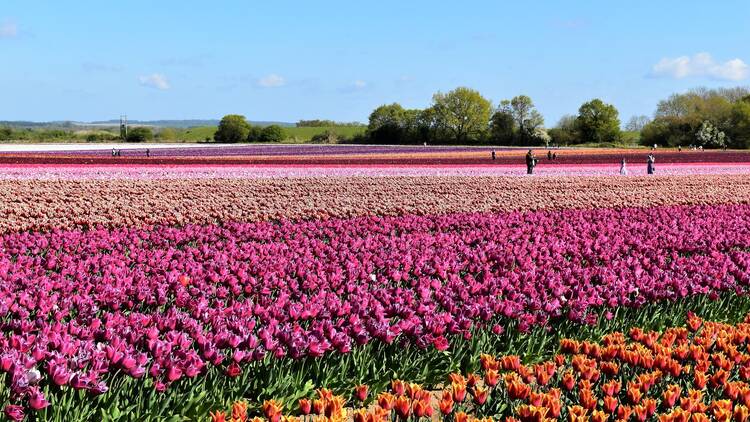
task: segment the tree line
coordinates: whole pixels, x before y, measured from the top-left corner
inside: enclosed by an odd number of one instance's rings
[[[701,146],[705,148],[731,148],[744,149],[750,147],[750,90],[744,87],[715,89],[697,88],[682,94],[674,94],[658,103],[653,121],[643,126],[641,133],[641,142],[646,145],[656,144],[673,147]]]
[[[555,129],[545,129],[543,115],[537,110],[530,96],[522,95],[501,101],[497,107],[477,91],[466,87],[460,87],[446,93],[438,92],[433,96],[431,106],[425,109],[406,109],[397,103],[380,106],[370,114],[367,135],[370,142],[377,143],[398,143],[403,144],[436,143],[520,145],[539,145],[619,142],[621,136],[619,114],[615,107],[598,99],[584,103],[576,116],[568,116]]]

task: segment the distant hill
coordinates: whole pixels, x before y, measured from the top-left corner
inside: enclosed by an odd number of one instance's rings
[[[19,129],[25,128],[34,129],[74,129],[84,127],[115,127],[119,126],[119,119],[110,119],[112,120],[85,122],[61,121],[42,122],[22,121],[0,121],[0,126],[9,127]],[[219,120],[213,119],[191,119],[189,120],[130,120],[127,122],[131,125],[151,126],[160,128],[167,127],[184,129],[189,128],[211,126],[218,126]],[[284,127],[294,127],[295,123],[285,122],[261,121],[250,121],[251,125],[266,126],[274,124]]]
[[[219,120],[213,119],[193,119],[191,120],[128,120],[128,123],[132,125],[139,125],[159,127],[184,128],[188,128],[208,126],[216,126],[219,124]],[[250,121],[251,125],[266,126],[275,124],[284,127],[292,127],[296,124],[287,122],[261,121]],[[81,125],[119,125],[119,120],[115,119],[104,121],[98,121],[87,123],[81,123]]]

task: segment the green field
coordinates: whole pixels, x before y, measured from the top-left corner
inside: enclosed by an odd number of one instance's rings
[[[332,131],[341,136],[349,138],[355,135],[365,133],[366,127],[346,126],[337,126],[335,127],[284,127],[283,129],[287,136],[287,142],[305,142],[310,140],[314,135],[323,133],[328,130]],[[208,138],[213,139],[213,135],[216,130],[216,126],[204,126],[180,130],[176,130],[177,134],[177,139],[181,141],[195,142],[204,141]]]

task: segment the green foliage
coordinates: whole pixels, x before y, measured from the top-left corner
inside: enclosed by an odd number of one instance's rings
[[[616,142],[620,141],[620,125],[619,114],[617,110],[613,105],[607,104],[599,99],[595,99],[583,104],[579,109],[579,113],[576,119],[576,127],[579,134],[581,142],[591,142],[595,143]]]
[[[171,128],[163,128],[157,135],[159,139],[165,141],[169,141],[176,140],[177,138],[177,133],[175,129]]]
[[[320,144],[334,144],[340,141],[339,135],[335,131],[331,130],[326,130],[325,132],[317,134],[312,137],[310,141],[311,143]]]
[[[221,143],[235,143],[247,141],[249,133],[251,127],[243,115],[226,115],[221,120],[214,136],[214,141]]]
[[[506,110],[502,109],[498,109],[492,116],[490,122],[490,138],[493,143],[503,145],[512,145],[514,142],[515,130],[515,121],[512,114]]]
[[[729,292],[713,300],[707,295],[696,295],[672,302],[653,302],[638,308],[623,307],[612,309],[612,319],[606,318],[601,308],[596,324],[586,325],[562,318],[551,321],[549,327],[536,327],[527,332],[518,331],[518,320],[509,318],[494,318],[479,328],[472,328],[470,341],[458,335],[450,339],[449,349],[441,352],[433,348],[421,348],[409,343],[394,342],[390,344],[377,341],[356,347],[348,354],[331,353],[319,358],[279,359],[268,356],[262,360],[242,364],[242,375],[230,379],[221,368],[210,366],[196,378],[182,378],[163,392],[156,391],[152,378],[135,379],[118,372],[110,372],[101,376],[110,388],[105,394],[93,395],[67,386],[43,385],[42,390],[52,406],[34,414],[33,420],[42,421],[174,421],[207,420],[209,410],[225,409],[235,400],[248,399],[251,412],[257,414],[262,400],[275,399],[285,405],[287,411],[295,410],[299,398],[313,394],[313,388],[326,386],[335,393],[350,397],[354,385],[368,384],[375,395],[396,378],[421,384],[427,389],[434,389],[443,383],[450,372],[473,372],[479,369],[481,353],[488,353],[498,356],[509,354],[521,355],[524,365],[552,358],[559,350],[559,341],[563,338],[598,341],[605,335],[617,331],[627,333],[633,326],[649,331],[684,325],[687,312],[691,310],[707,320],[734,323],[741,322],[750,310],[750,297]],[[10,396],[8,374],[0,374],[0,395]],[[496,336],[489,328],[497,323],[506,331]]]
[[[261,142],[270,143],[276,143],[281,142],[286,139],[286,135],[284,131],[280,126],[276,125],[272,125],[262,128],[260,135]]]
[[[750,92],[745,88],[727,88],[715,89],[697,88],[682,94],[673,94],[668,98],[659,102],[654,120],[643,128],[641,139],[641,143],[645,145],[661,144],[666,146],[691,145],[699,145],[696,137],[702,126],[707,121],[720,132],[724,133],[727,139],[726,145],[733,148],[748,148],[748,135],[744,123],[743,100]]]
[[[0,127],[0,141],[7,141],[12,139],[13,135],[13,131],[11,128],[7,127]]]
[[[128,130],[126,141],[129,142],[147,142],[152,141],[154,137],[153,132],[150,128],[146,127],[135,127]]]
[[[438,135],[452,141],[463,143],[475,143],[482,140],[486,134],[492,110],[492,106],[489,100],[485,99],[478,91],[463,87],[459,87],[447,93],[438,92],[433,97],[433,104],[431,108],[434,118],[434,127],[437,131]]]

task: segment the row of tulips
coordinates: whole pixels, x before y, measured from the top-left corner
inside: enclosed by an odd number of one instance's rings
[[[0,309],[5,337],[0,338],[0,370],[6,373],[12,401],[43,409],[48,402],[38,385],[47,384],[100,394],[107,392],[106,374],[148,379],[159,392],[182,380],[192,380],[216,367],[230,378],[243,375],[243,366],[271,357],[297,359],[351,351],[372,342],[446,351],[452,339],[471,340],[475,329],[485,329],[498,336],[506,329],[503,321],[514,320],[521,332],[559,320],[594,323],[601,307],[608,318],[614,309],[705,294],[714,297],[725,291],[746,294],[749,279],[750,206],[739,205],[491,214],[459,214],[441,217],[378,217],[293,223],[289,222],[105,230],[7,234],[0,238]]]
[[[429,177],[363,177],[256,179],[229,178],[225,179],[131,180],[0,180],[0,232],[98,227],[140,227],[151,224],[178,225],[223,222],[247,222],[279,219],[286,220],[344,218],[367,215],[429,215],[468,212],[499,212],[547,209],[644,207],[662,205],[750,203],[750,180],[744,175],[696,175],[692,176],[630,177],[479,177],[475,176]]]
[[[470,176],[480,177],[503,176],[527,176],[525,165],[505,166],[400,166],[395,165],[383,166],[313,166],[309,165],[291,166],[152,166],[138,165],[100,166],[94,165],[84,166],[30,165],[28,166],[0,166],[0,179],[64,179],[157,179],[162,180],[204,178],[247,178],[252,179],[318,177],[391,177],[396,176],[419,177]],[[750,163],[697,163],[687,164],[660,165],[658,175],[746,174],[750,173]],[[619,163],[596,165],[567,165],[541,166],[535,170],[536,177],[563,176],[607,176],[620,175],[620,167]],[[646,175],[647,167],[636,164],[628,167],[628,176]]]
[[[380,152],[364,151],[360,153],[355,149],[337,153],[333,151],[326,154],[296,154],[293,148],[288,148],[286,155],[276,154],[257,155],[249,148],[245,153],[217,155],[217,149],[210,149],[211,155],[201,155],[201,151],[193,154],[169,156],[167,150],[159,149],[153,157],[146,157],[144,152],[139,151],[130,156],[127,150],[123,156],[114,157],[100,153],[44,153],[38,152],[26,153],[18,152],[0,153],[0,164],[134,164],[157,165],[214,165],[231,164],[254,165],[260,164],[289,165],[305,164],[310,165],[371,165],[375,164],[390,165],[476,165],[523,164],[525,153],[523,149],[499,151],[495,160],[491,160],[490,149],[442,150],[426,149],[422,151],[409,150],[405,152],[394,151]],[[556,150],[557,159],[542,163],[552,166],[565,165],[615,163],[624,158],[631,162],[646,162],[647,150],[571,150]],[[709,162],[742,163],[750,162],[750,151],[728,151],[680,152],[671,150],[656,153],[659,163],[692,163]],[[536,152],[541,155],[545,150],[540,148]]]
[[[684,327],[671,327],[661,332],[632,328],[628,333],[610,332],[598,342],[562,339],[558,353],[551,360],[527,364],[517,355],[494,356],[487,354],[481,355],[481,370],[463,375],[453,372],[443,385],[431,390],[414,383],[393,380],[388,390],[375,395],[362,385],[356,387],[350,399],[319,388],[316,398],[300,398],[298,411],[285,414],[282,406],[272,399],[253,409],[262,415],[250,419],[247,401],[237,401],[229,413],[214,411],[209,419],[213,422],[276,421],[315,420],[369,422],[393,420],[445,419],[460,422],[502,420],[509,422],[538,422],[555,420],[604,422],[609,421],[730,421],[747,422],[750,418],[750,324],[745,322],[734,325],[705,321],[691,313]]]

